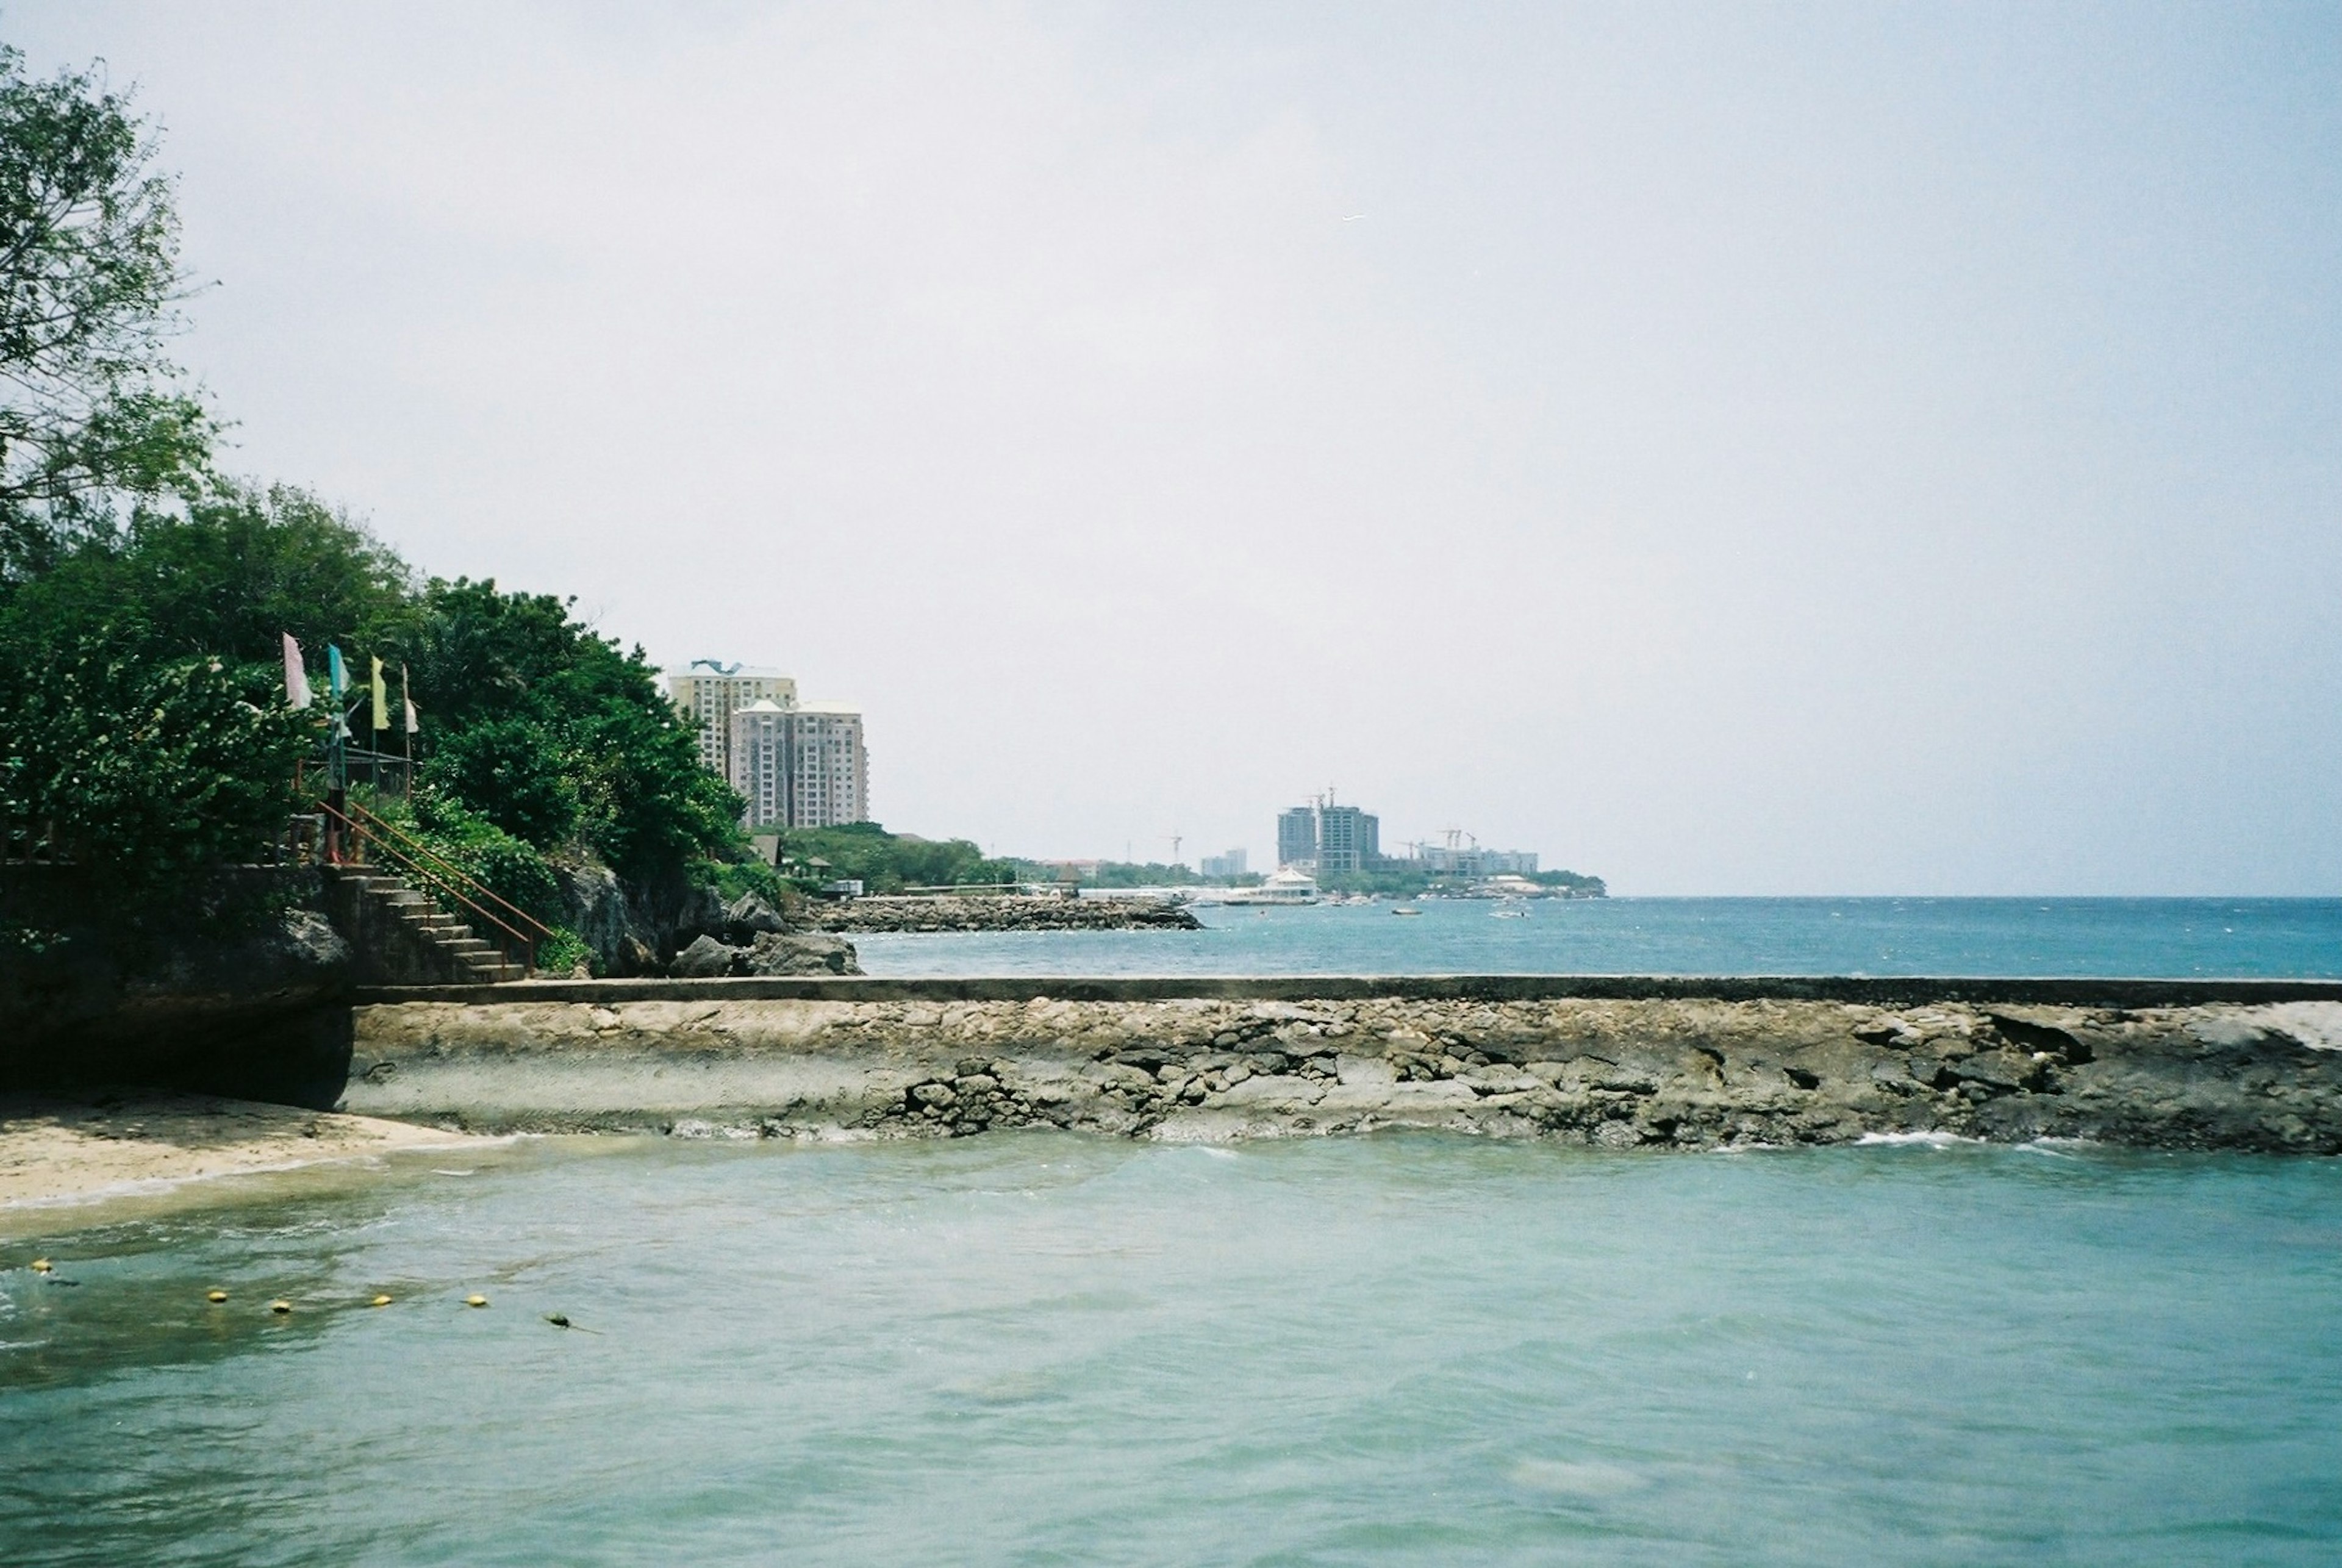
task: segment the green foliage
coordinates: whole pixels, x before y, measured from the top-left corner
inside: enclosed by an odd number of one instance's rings
[[[1583,897],[1606,897],[1606,885],[1603,878],[1564,870],[1555,870],[1531,874],[1528,879],[1543,886],[1563,891],[1571,896]]]
[[[42,571],[75,535],[105,525],[115,496],[186,494],[202,488],[218,426],[198,401],[178,388],[179,373],[161,349],[184,284],[176,262],[177,225],[170,179],[149,170],[155,145],[125,95],[105,90],[92,72],[64,72],[49,82],[28,79],[20,51],[0,45],[0,581]]]
[[[795,889],[779,876],[774,868],[758,859],[734,862],[699,861],[692,868],[693,878],[702,885],[712,886],[727,904],[746,894],[755,894],[785,912],[798,899]]]
[[[1386,862],[1380,865],[1354,873],[1320,873],[1317,879],[1322,889],[1331,892],[1376,894],[1397,897],[1417,896],[1436,886],[1466,885],[1461,879],[1436,876],[1402,862]]]
[[[537,974],[554,977],[565,977],[574,973],[580,964],[586,964],[590,974],[595,966],[595,954],[577,934],[565,926],[554,926],[549,936],[540,943],[535,952],[535,964]]]
[[[576,834],[583,814],[572,757],[567,756],[555,730],[524,718],[495,718],[457,729],[429,745],[420,776],[426,785],[456,800],[478,803],[482,814],[497,828],[533,844],[554,846],[569,843]]]
[[[673,875],[699,856],[741,857],[740,800],[700,764],[696,741],[662,689],[658,674],[638,648],[630,654],[571,618],[567,600],[498,591],[494,582],[431,582],[407,626],[387,644],[408,665],[416,700],[427,714],[420,754],[425,777],[508,831],[544,849],[575,844],[599,855],[623,876],[639,879]]]
[[[81,863],[99,884],[132,892],[162,890],[212,864],[251,860],[285,828],[294,762],[312,743],[312,726],[272,698],[265,682],[220,660],[199,658],[159,665],[121,656],[101,634],[36,649],[0,639],[0,813],[11,832],[45,840],[55,854]]]
[[[564,913],[559,879],[547,857],[533,844],[513,834],[457,800],[426,787],[415,792],[406,821],[402,823],[423,844],[526,914],[549,925]]]
[[[412,570],[361,525],[304,491],[280,485],[265,491],[224,485],[190,505],[185,515],[139,510],[123,531],[86,537],[35,577],[7,588],[0,613],[20,637],[35,642],[98,626],[124,655],[165,659],[205,654],[278,668],[283,634],[291,633],[314,653],[331,639],[351,648],[371,645],[402,631],[415,614]]]
[[[811,880],[860,879],[868,893],[896,892],[906,886],[937,886],[1018,881],[1016,865],[1007,861],[986,859],[978,845],[967,840],[930,840],[913,835],[890,834],[873,822],[815,830],[793,830],[785,835],[782,852],[785,862],[799,865],[815,859],[827,861],[828,868]]]

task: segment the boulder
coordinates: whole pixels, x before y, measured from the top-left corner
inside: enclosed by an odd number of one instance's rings
[[[826,933],[786,934],[769,932],[759,934],[745,957],[746,974],[763,976],[779,976],[862,974],[854,946],[843,938]]]
[[[743,944],[753,943],[759,934],[782,933],[787,929],[787,922],[782,912],[754,892],[745,893],[724,910],[726,940]]]
[[[683,896],[677,909],[673,929],[673,938],[679,945],[688,939],[704,935],[721,940],[728,924],[726,908],[720,894],[712,886],[691,887]]]
[[[745,956],[740,949],[721,943],[712,936],[702,934],[678,954],[671,968],[676,978],[714,978],[734,974],[736,962]]]

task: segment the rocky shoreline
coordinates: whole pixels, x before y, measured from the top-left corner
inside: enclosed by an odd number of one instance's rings
[[[2067,1138],[2147,1148],[2342,1154],[2342,1001],[2220,1002],[2142,1007],[1959,1000],[1892,1005],[1793,996],[1287,997],[1197,995],[1146,1000],[629,999],[615,989],[608,1000],[414,1000],[361,1005],[354,1011],[346,1111],[483,1131],[635,1129],[790,1138],[949,1136],[1044,1124],[1114,1135],[1204,1141],[1423,1127],[1620,1148],[1699,1149],[1845,1143],[1874,1135],[1942,1135],[2002,1141]]]
[[[1184,907],[1155,898],[1073,898],[1020,895],[985,897],[877,895],[811,905],[806,912],[806,922],[816,930],[834,933],[897,933],[1201,929],[1201,923]]]

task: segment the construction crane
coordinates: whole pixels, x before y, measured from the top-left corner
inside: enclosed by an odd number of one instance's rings
[[[1166,836],[1171,847],[1172,854],[1171,862],[1173,865],[1183,864],[1180,855],[1181,847],[1184,842],[1183,835],[1175,832]]]

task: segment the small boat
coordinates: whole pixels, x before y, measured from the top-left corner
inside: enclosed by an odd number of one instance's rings
[[[1423,912],[1420,908],[1400,905],[1394,906],[1391,912],[1394,915],[1406,916],[1420,916]]]
[[[1493,918],[1523,919],[1527,918],[1529,912],[1524,908],[1500,908],[1491,911]]]

